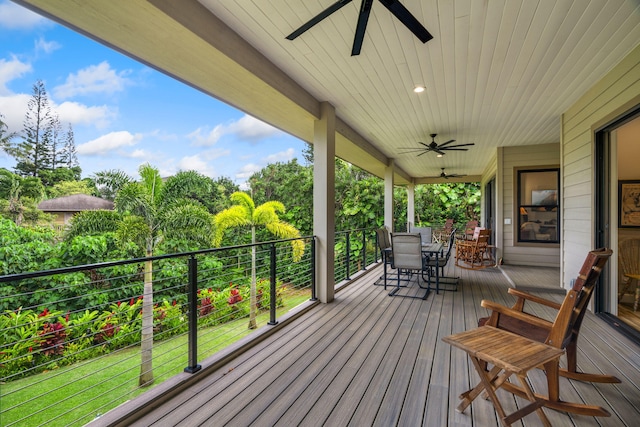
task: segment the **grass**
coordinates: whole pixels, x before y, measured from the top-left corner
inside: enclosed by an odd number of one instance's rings
[[[96,417],[149,390],[154,386],[141,388],[137,385],[140,367],[140,349],[136,346],[62,368],[49,370],[37,375],[0,385],[0,426],[19,425],[82,426]],[[155,386],[183,371],[188,365],[187,333],[154,343],[153,357]],[[202,360],[252,332],[247,328],[248,318],[244,317],[218,326],[199,330],[198,335],[198,361]],[[297,292],[284,298],[284,306],[277,311],[279,315],[309,299],[308,292]],[[257,319],[259,327],[269,320],[268,311],[259,314]]]

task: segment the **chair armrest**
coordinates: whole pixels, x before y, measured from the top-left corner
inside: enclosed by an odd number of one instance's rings
[[[529,293],[517,290],[513,288],[508,288],[508,293],[517,297],[533,302],[540,304],[559,310],[562,304],[533,295]]]
[[[481,306],[501,315],[505,315],[513,318],[530,324],[537,327],[543,328],[547,330],[551,330],[553,323],[530,314],[515,310],[487,300],[481,300]]]

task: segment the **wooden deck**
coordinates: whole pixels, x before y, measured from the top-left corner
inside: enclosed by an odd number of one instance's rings
[[[448,345],[440,339],[444,336],[476,327],[477,318],[487,314],[479,303],[484,298],[510,305],[512,301],[506,291],[510,283],[498,268],[473,271],[451,268],[447,273],[461,276],[459,292],[432,292],[426,300],[388,296],[382,286],[373,286],[382,271],[378,268],[338,292],[333,303],[317,306],[270,337],[160,405],[130,425],[141,426],[250,426],[321,426],[371,425],[388,426],[498,426],[496,414],[490,402],[478,398],[464,413],[457,413],[458,395],[476,383],[478,378],[465,353]],[[622,379],[622,384],[593,384],[561,379],[561,398],[568,401],[585,402],[605,407],[612,415],[609,419],[578,416],[544,409],[553,426],[634,426],[640,418],[640,348],[589,312],[584,321],[579,346],[578,364],[582,370],[607,372]],[[544,374],[536,370],[530,378],[534,390],[545,392]],[[525,405],[523,401],[501,394],[507,413]],[[538,426],[542,424],[534,413],[514,425]],[[561,301],[561,294],[541,291],[540,296]],[[548,317],[550,312],[543,310],[536,313]]]

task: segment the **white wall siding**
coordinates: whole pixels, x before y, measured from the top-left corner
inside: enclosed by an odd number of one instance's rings
[[[562,118],[562,180],[561,203],[563,223],[561,238],[561,244],[563,261],[562,270],[563,287],[567,288],[581,266],[587,252],[594,248],[595,240],[594,208],[595,198],[593,194],[594,184],[594,136],[597,129],[614,120],[637,103],[640,95],[640,44],[629,55],[618,64],[601,80],[588,91],[582,98],[566,111]]]

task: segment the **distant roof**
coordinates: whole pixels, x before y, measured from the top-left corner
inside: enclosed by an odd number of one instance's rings
[[[114,210],[114,203],[111,201],[96,197],[84,194],[77,194],[46,200],[38,204],[38,209],[47,212],[47,211],[62,212],[75,212],[87,210]]]

